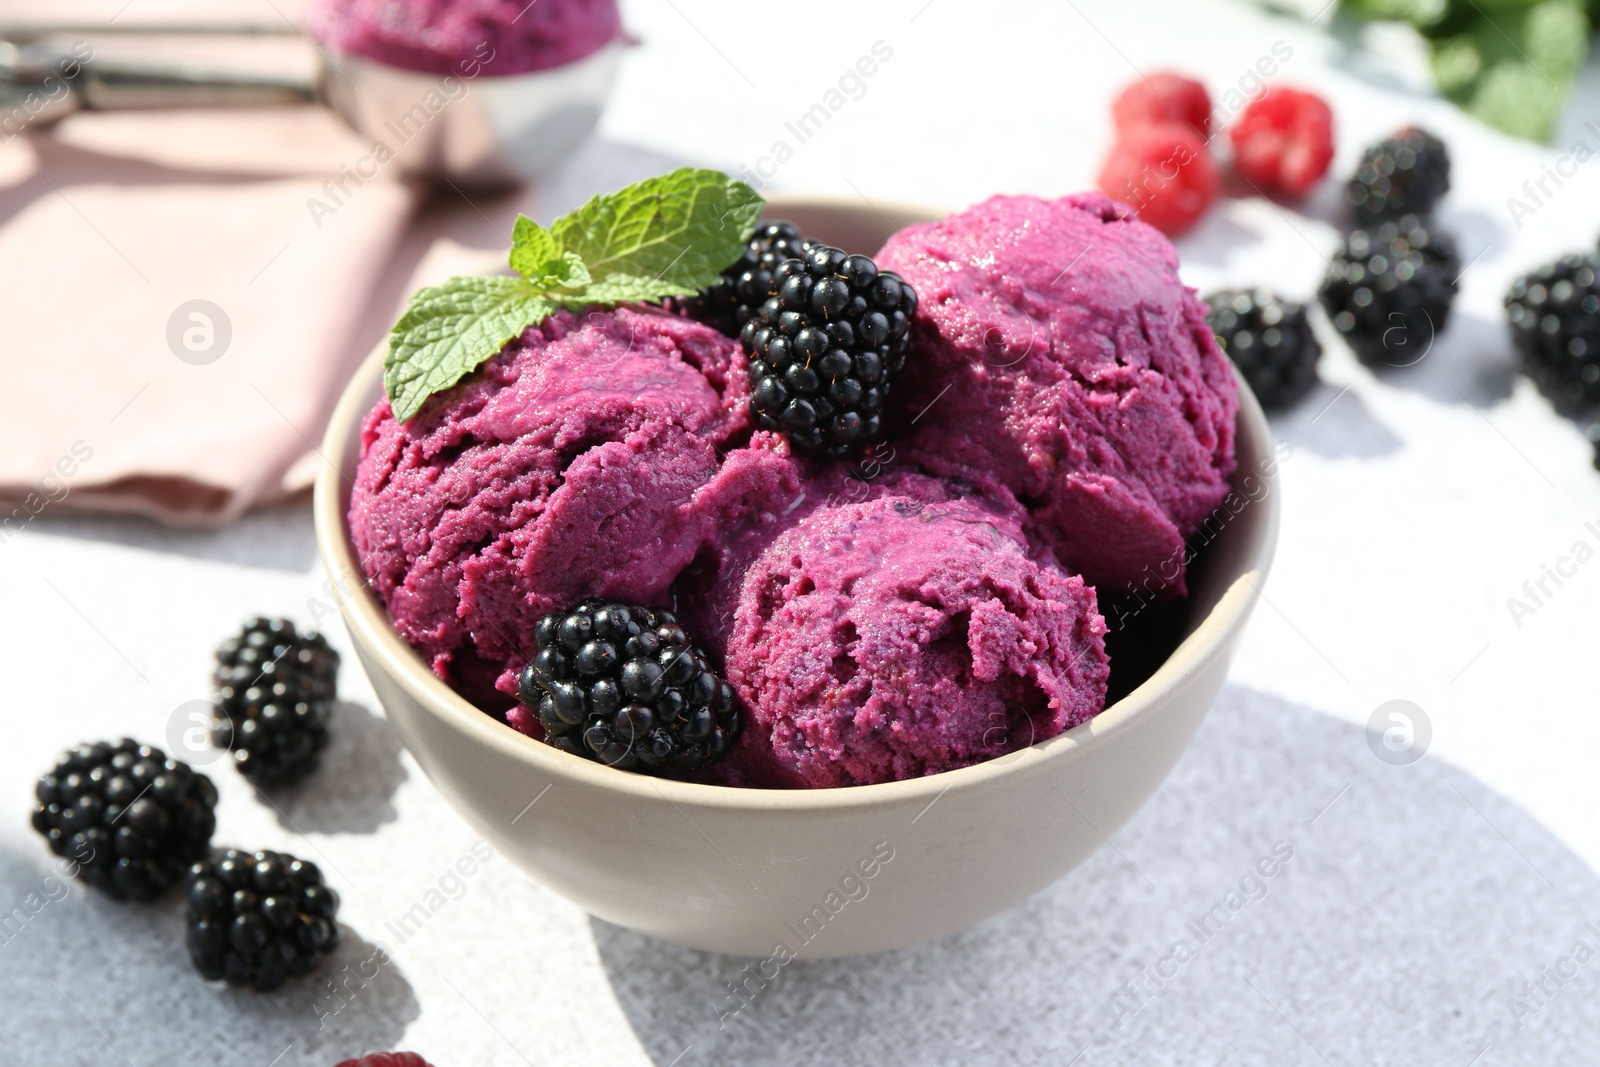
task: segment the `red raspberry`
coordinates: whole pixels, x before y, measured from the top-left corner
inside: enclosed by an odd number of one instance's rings
[[[1120,131],[1128,131],[1141,126],[1177,123],[1188,126],[1204,137],[1209,137],[1212,107],[1206,89],[1200,82],[1177,73],[1164,71],[1155,73],[1127,85],[1112,103],[1113,122]]]
[[[334,1067],[431,1067],[419,1054],[407,1052],[377,1052],[355,1059],[348,1059],[340,1062]]]
[[[1263,192],[1301,196],[1309,192],[1326,173],[1334,152],[1332,111],[1316,94],[1283,87],[1271,88],[1248,105],[1230,131],[1237,171]]]
[[[1132,206],[1140,219],[1171,236],[1191,228],[1216,198],[1219,184],[1216,168],[1207,151],[1206,143],[1194,129],[1175,123],[1123,130],[1101,170],[1098,183],[1103,192]]]

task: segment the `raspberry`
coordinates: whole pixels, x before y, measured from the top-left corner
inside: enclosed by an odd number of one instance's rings
[[[1149,125],[1176,123],[1189,127],[1203,137],[1209,137],[1212,106],[1206,89],[1200,82],[1177,73],[1164,71],[1155,73],[1129,84],[1112,103],[1113,122],[1119,131],[1126,131]]]
[[[348,1059],[340,1062],[334,1067],[432,1067],[419,1054],[408,1052],[376,1052],[358,1058]]]
[[[559,750],[626,770],[665,777],[683,777],[722,756],[732,744],[741,724],[734,689],[711,671],[705,657],[668,611],[588,598],[570,612],[552,612],[541,619],[534,633],[539,652],[519,676],[519,696],[524,708],[536,714],[547,743]],[[522,730],[523,711],[513,711],[512,724]]]
[[[1276,86],[1249,103],[1230,132],[1237,171],[1263,193],[1279,193],[1297,197],[1308,193],[1325,174],[1334,153],[1332,112],[1325,102],[1312,93]]]
[[[1122,130],[1100,173],[1098,183],[1101,191],[1132,206],[1139,218],[1170,236],[1189,229],[1211,205],[1218,194],[1218,175],[1203,138],[1193,130],[1176,122]]]

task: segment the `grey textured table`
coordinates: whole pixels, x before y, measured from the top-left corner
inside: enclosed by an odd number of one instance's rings
[[[1284,526],[1278,561],[1227,688],[1191,750],[1154,800],[1083,867],[1021,907],[946,939],[870,958],[793,964],[747,1005],[729,991],[747,962],[682,950],[588,918],[495,858],[466,880],[447,873],[474,839],[401,750],[357,666],[346,663],[336,741],[318,778],[269,802],[222,772],[219,842],[290,850],[320,862],[344,899],[345,946],[321,976],[267,998],[209,987],[187,968],[179,902],[127,908],[58,881],[54,861],[25,823],[32,781],[63,745],[126,733],[161,744],[174,708],[206,694],[210,647],[248,612],[317,615],[320,581],[306,508],[271,508],[221,532],[177,532],[134,521],[45,514],[0,547],[7,738],[0,762],[0,916],[34,896],[40,909],[0,935],[0,1064],[324,1066],[368,1048],[415,1048],[438,1064],[1388,1064],[1457,1066],[1588,1062],[1600,1030],[1600,912],[1595,660],[1600,563],[1584,562],[1520,619],[1506,603],[1582,542],[1600,548],[1600,482],[1583,441],[1514,374],[1497,303],[1512,275],[1560,251],[1591,245],[1600,222],[1600,165],[1587,163],[1519,229],[1505,201],[1581,138],[1600,108],[1593,67],[1553,150],[1499,138],[1429,97],[1420,57],[1386,34],[1362,54],[1317,29],[1224,2],[988,4],[982,17],[950,0],[813,5],[797,18],[690,0],[627,8],[640,38],[598,139],[538,195],[546,217],[593,192],[682,160],[767,172],[772,187],[959,205],[998,191],[1064,192],[1090,185],[1109,131],[1104,103],[1135,67],[1179,66],[1202,74],[1220,94],[1280,39],[1294,50],[1277,79],[1319,87],[1336,105],[1341,134],[1335,173],[1347,173],[1362,144],[1411,119],[1425,122],[1451,142],[1457,183],[1440,217],[1470,259],[1453,325],[1416,368],[1375,377],[1330,342],[1320,390],[1273,425],[1293,453],[1282,466]],[[1226,202],[1180,245],[1191,285],[1265,281],[1308,298],[1337,239],[1336,188],[1295,214],[1255,199]],[[1426,756],[1408,767],[1375,759],[1364,726],[1380,703],[1402,697],[1422,707],[1433,733]],[[788,128],[879,40],[893,55],[802,144]],[[367,981],[355,977],[382,941],[392,960]]]

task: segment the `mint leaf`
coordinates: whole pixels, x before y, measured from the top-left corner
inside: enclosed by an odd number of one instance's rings
[[[562,258],[562,248],[550,231],[525,215],[519,214],[513,227],[513,243],[509,256],[509,264],[519,274],[530,281],[543,276],[547,273],[551,265]]]
[[[580,288],[589,284],[590,275],[581,257],[570,251],[564,251],[552,233],[530,218],[519,214],[513,230],[513,245],[509,258],[510,266],[540,290],[563,288]]]
[[[576,253],[586,265],[592,280],[582,293],[591,303],[646,301],[695,292],[716,282],[722,269],[738,259],[765,203],[752,188],[717,171],[683,168],[598,197],[554,223],[551,233],[563,249]]]
[[[392,329],[384,371],[385,390],[398,421],[405,422],[414,416],[428,397],[457,383],[533,324],[540,322],[559,306],[522,277],[454,277],[441,286],[421,289],[412,298],[405,312]]]
[[[724,268],[738,260],[765,204],[752,188],[715,171],[684,168],[593,199],[547,229],[524,215],[515,220],[509,263],[519,276],[453,278],[441,286],[418,290],[392,331],[383,380],[397,420],[409,421],[432,394],[450,388],[513,340],[560,308],[572,309],[692,294],[716,282]]]

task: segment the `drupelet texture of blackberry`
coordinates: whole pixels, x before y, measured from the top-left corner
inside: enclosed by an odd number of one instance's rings
[[[882,412],[892,381],[904,367],[917,296],[913,287],[892,271],[880,271],[871,258],[819,244],[801,258],[784,261],[773,274],[774,291],[740,333],[741,344],[750,358],[751,410],[758,428],[785,433],[797,454],[826,459],[845,458],[880,438]]]
[[[1205,298],[1209,307],[1207,321],[1224,351],[1235,364],[1263,407],[1283,407],[1304,396],[1317,381],[1316,367],[1322,349],[1312,331],[1304,305],[1282,299],[1269,290],[1259,289],[1216,291]]]
[[[266,992],[279,988],[286,980],[310,974],[340,943],[335,917],[339,899],[315,865],[286,854],[268,851],[250,853],[230,850],[192,865],[187,884],[187,945],[193,965],[203,977]]]
[[[1460,265],[1453,241],[1447,235],[1432,233],[1414,216],[1406,216],[1371,228],[1353,231],[1333,259],[1318,295],[1334,326],[1359,358],[1372,365],[1411,366],[1428,353],[1437,334],[1445,330],[1456,292]]]
[[[39,779],[36,789],[37,804],[32,816],[33,828],[46,837],[53,852],[76,865],[76,876],[119,900],[152,901],[181,878],[186,867],[206,852],[215,824],[216,790],[209,778],[153,747],[124,740],[80,745],[63,754],[54,768]]]
[[[248,619],[240,633],[217,647],[212,741],[219,748],[230,750],[239,771],[259,786],[296,782],[316,769],[329,739],[328,726],[334,706],[339,656],[319,633],[299,633],[290,620],[259,618]]]
[[[1445,143],[1422,129],[1409,127],[1368,148],[1346,188],[1346,197],[1356,218],[1363,223],[1373,223],[1410,214],[1425,218],[1450,187],[1450,159]]]
[[[1512,340],[1523,370],[1561,413],[1576,416],[1600,412],[1600,254],[1568,255],[1515,280],[1504,299]]]
[[[588,598],[569,612],[554,612],[542,618],[535,630],[538,652],[519,677],[519,698],[540,719],[546,742],[563,751],[619,768],[664,777],[684,777],[726,753],[740,728],[739,707],[732,687],[711,670],[705,654],[693,645],[672,614],[664,610]]]
[[[773,221],[759,225],[739,260],[721,272],[723,278],[694,297],[682,300],[678,305],[684,314],[713,327],[730,337],[738,337],[743,324],[754,317],[773,290],[773,273],[784,260],[801,256],[818,242],[803,236],[794,224],[786,221]]]

